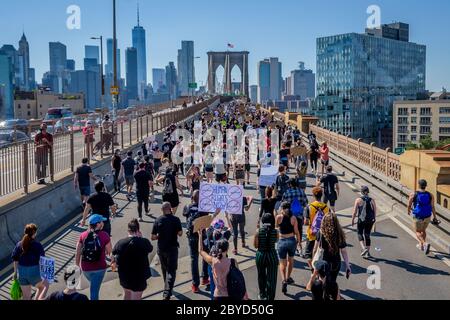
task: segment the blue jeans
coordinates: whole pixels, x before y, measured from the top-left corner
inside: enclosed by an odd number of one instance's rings
[[[214,300],[214,296],[215,286],[213,275],[212,268],[209,264],[208,267],[208,272],[210,279],[210,286],[211,300]]]
[[[84,275],[90,283],[90,298],[92,301],[97,300],[99,300],[99,296],[100,288],[104,278],[106,271],[107,270],[98,270],[94,271],[84,271],[83,273]]]
[[[191,263],[192,281],[193,285],[197,287],[200,285],[199,262],[198,239],[198,237],[193,236],[189,238],[188,237],[190,250]],[[201,275],[203,279],[208,277],[208,265],[202,258],[202,275]]]

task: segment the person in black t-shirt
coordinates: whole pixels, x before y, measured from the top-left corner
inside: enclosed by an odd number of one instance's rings
[[[91,194],[90,180],[96,181],[96,179],[93,175],[92,169],[89,164],[89,158],[83,158],[82,163],[76,170],[74,178],[74,187],[75,189],[79,188],[80,196],[83,206],[85,206],[86,201]]]
[[[161,265],[165,286],[163,296],[163,300],[169,300],[172,295],[173,288],[175,281],[178,264],[178,248],[179,246],[177,238],[182,236],[183,233],[180,219],[172,214],[171,204],[168,202],[164,202],[162,208],[163,216],[161,216],[155,221],[152,232],[152,241],[158,240],[158,249],[157,251]]]
[[[120,180],[119,177],[121,169],[121,166],[122,160],[120,156],[120,150],[116,150],[111,160],[111,165],[113,174],[114,182],[114,188],[117,193],[120,190],[121,186]]]
[[[149,202],[150,190],[152,183],[152,178],[149,173],[145,169],[147,164],[143,163],[139,163],[139,169],[134,175],[134,179],[136,183],[136,193],[138,205],[137,210],[138,210],[139,220],[141,222],[143,221],[142,216],[142,208],[143,204],[146,215],[149,215]]]
[[[135,218],[128,223],[128,237],[121,240],[116,244],[112,252],[112,266],[114,270],[118,266],[118,271],[120,283],[124,290],[124,300],[141,300],[143,292],[147,287],[147,281],[151,276],[150,264],[148,256],[153,251],[153,247],[148,239],[142,237],[140,229],[139,223]]]
[[[96,193],[90,196],[87,201],[85,209],[83,213],[83,218],[81,224],[82,228],[85,225],[87,217],[89,213],[102,215],[103,217],[107,219],[104,223],[103,231],[105,231],[111,237],[111,224],[110,222],[111,212],[113,216],[116,214],[116,206],[110,194],[104,192],[105,187],[103,182],[100,181],[95,184]]]
[[[335,205],[336,201],[338,198],[340,189],[339,188],[339,182],[337,176],[332,173],[333,170],[331,166],[327,166],[327,174],[319,179],[318,182],[318,187],[321,183],[323,185],[324,195],[323,202],[326,204],[330,203],[330,208],[333,212],[337,212],[335,210]]]

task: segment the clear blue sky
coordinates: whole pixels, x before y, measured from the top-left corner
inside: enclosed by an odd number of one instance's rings
[[[448,16],[450,5],[448,0],[263,0],[229,0],[225,1],[211,0],[140,0],[141,12],[141,25],[147,30],[148,60],[148,79],[151,80],[151,68],[165,66],[170,61],[175,61],[181,40],[194,40],[196,55],[202,57],[196,61],[197,82],[207,82],[207,50],[226,50],[227,43],[233,43],[236,50],[250,50],[250,84],[256,84],[256,66],[258,60],[272,56],[279,57],[283,64],[283,76],[296,67],[298,61],[306,61],[306,66],[315,70],[315,41],[317,37],[350,32],[364,32],[367,18],[366,10],[369,5],[375,4],[381,7],[382,23],[397,21],[409,23],[411,30],[411,41],[427,45],[427,90],[440,90],[443,86],[450,90],[450,44],[449,40],[450,20]],[[23,27],[30,43],[31,65],[36,68],[36,75],[39,83],[43,73],[49,69],[48,42],[59,41],[67,45],[69,58],[76,59],[77,69],[82,67],[85,44],[96,44],[88,38],[97,35],[112,36],[112,0],[15,0],[2,3],[0,15],[0,44],[14,44],[17,48]],[[131,29],[136,23],[136,0],[118,0],[118,30],[119,46],[122,50],[131,45]],[[81,30],[67,30],[66,25],[66,8],[73,3],[81,7]],[[122,76],[124,76],[124,55],[122,55]]]

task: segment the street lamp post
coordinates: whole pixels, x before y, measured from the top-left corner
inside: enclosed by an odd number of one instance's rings
[[[115,89],[116,91],[118,86],[117,71],[117,46],[116,25],[116,0],[113,0],[113,73],[114,73],[113,77],[113,81]],[[116,113],[117,101],[118,97],[117,92],[113,92],[115,93],[112,100],[113,126],[116,119]]]
[[[99,36],[101,37],[91,37],[91,40],[99,40],[100,42],[100,63],[101,83],[101,107],[103,110],[104,106],[104,102],[105,88],[104,69],[103,50],[103,36]]]

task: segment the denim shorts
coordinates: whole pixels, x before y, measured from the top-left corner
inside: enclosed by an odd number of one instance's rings
[[[79,187],[81,196],[90,196],[91,194],[91,190],[90,186],[81,186]]]
[[[18,268],[18,280],[20,285],[25,286],[32,285],[30,286],[35,286],[41,282],[42,282],[42,280],[40,274],[40,269],[39,265],[27,267],[28,266],[23,266],[19,265]]]
[[[297,244],[295,236],[290,238],[281,238],[278,243],[278,254],[280,259],[283,260],[287,259],[287,256],[291,257],[291,258],[295,256],[295,255]]]

